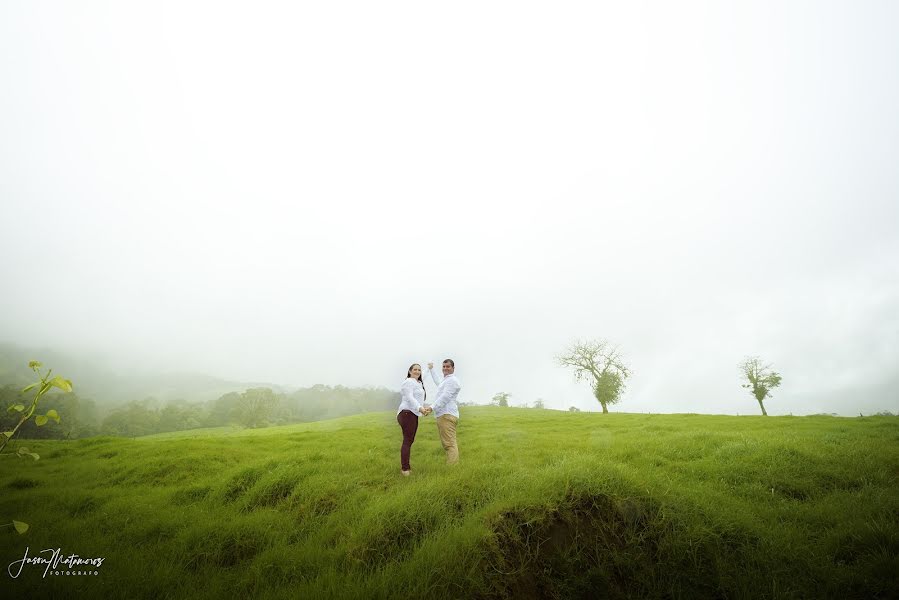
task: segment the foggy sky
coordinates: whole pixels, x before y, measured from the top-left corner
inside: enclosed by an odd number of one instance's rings
[[[118,369],[195,371],[232,379],[300,385],[384,385],[397,390],[410,363],[455,358],[462,401],[485,403],[498,391],[510,392],[512,404],[543,398],[548,407],[599,410],[589,388],[555,365],[554,357],[575,339],[604,338],[618,344],[635,374],[617,411],[759,413],[755,400],[739,384],[737,365],[746,355],[760,355],[785,377],[766,406],[771,414],[899,410],[899,46],[899,4],[886,2],[621,3],[433,3],[3,2],[0,11],[0,341],[94,353]]]

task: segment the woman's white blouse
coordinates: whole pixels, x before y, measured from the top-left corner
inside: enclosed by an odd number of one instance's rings
[[[421,416],[419,411],[424,400],[424,389],[422,384],[417,380],[410,377],[403,382],[401,389],[401,402],[397,411],[397,415],[403,410],[409,410],[417,416]]]

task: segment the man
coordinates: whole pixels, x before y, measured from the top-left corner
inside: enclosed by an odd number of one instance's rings
[[[432,363],[428,363],[429,372],[434,382],[438,387],[437,396],[431,407],[435,416],[441,441],[447,455],[447,464],[456,464],[459,459],[459,455],[456,438],[456,427],[459,416],[457,400],[461,385],[458,379],[454,374],[454,361],[450,359],[445,359],[442,364],[443,375],[439,379]]]

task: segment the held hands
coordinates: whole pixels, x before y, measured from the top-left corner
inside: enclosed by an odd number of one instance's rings
[[[431,407],[421,407],[420,412],[423,416],[427,416],[433,412],[433,408]]]
[[[427,364],[428,370],[433,369],[433,362],[428,362]]]

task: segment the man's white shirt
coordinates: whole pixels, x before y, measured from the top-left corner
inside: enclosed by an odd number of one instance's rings
[[[434,368],[430,368],[429,371],[432,379],[437,386],[437,395],[435,400],[432,405],[435,418],[439,417],[445,414],[450,414],[454,416],[458,419],[459,415],[457,400],[458,395],[461,389],[461,384],[455,374],[451,374],[445,377],[438,373]]]

